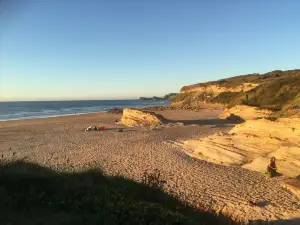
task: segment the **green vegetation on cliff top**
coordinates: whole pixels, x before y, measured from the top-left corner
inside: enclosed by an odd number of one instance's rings
[[[185,105],[196,105],[201,102],[218,103],[231,107],[237,105],[244,105],[255,106],[255,107],[271,109],[275,111],[278,116],[288,116],[299,115],[300,103],[300,69],[283,71],[278,70],[262,74],[253,74],[238,76],[211,82],[197,84],[183,87],[180,94],[172,101],[175,102],[179,102]],[[260,84],[252,90],[245,92],[224,92],[214,97],[212,93],[199,92],[195,91],[196,92],[183,93],[186,91],[199,87],[206,87],[210,85],[217,85],[223,87],[234,88],[244,83],[251,83]]]

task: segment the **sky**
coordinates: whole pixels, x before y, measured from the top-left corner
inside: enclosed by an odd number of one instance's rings
[[[106,99],[128,99],[143,96],[160,96],[172,92],[179,92],[180,88],[186,85],[250,73],[263,73],[275,70],[284,70],[300,68],[300,1],[293,0],[148,0],[0,0],[0,101],[51,100]]]

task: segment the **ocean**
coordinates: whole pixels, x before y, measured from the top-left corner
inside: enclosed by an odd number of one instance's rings
[[[34,118],[41,118],[81,114],[100,112],[105,112],[112,108],[125,108],[129,107],[134,108],[140,108],[154,106],[167,105],[171,102],[167,100],[160,101],[150,100],[83,100],[81,101],[42,101],[20,102],[0,102],[0,121],[15,120]]]

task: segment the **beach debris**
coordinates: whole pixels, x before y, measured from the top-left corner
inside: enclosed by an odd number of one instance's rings
[[[102,126],[90,126],[85,129],[85,132],[90,131],[104,131],[106,128],[105,127],[101,125]]]
[[[93,129],[93,128],[94,127],[90,126],[86,128],[85,131],[85,132],[90,131],[94,130]]]
[[[144,126],[159,125],[163,125],[163,121],[166,120],[161,116],[150,111],[141,110],[135,109],[127,108],[123,110],[123,115],[121,119],[121,122],[125,125],[129,127]]]
[[[119,128],[117,132],[123,132],[123,128]]]

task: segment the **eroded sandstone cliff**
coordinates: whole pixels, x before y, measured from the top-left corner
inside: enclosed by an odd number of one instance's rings
[[[263,74],[253,74],[228,78],[217,81],[202,83],[186,86],[181,89],[180,94],[175,97],[173,101],[173,105],[177,105],[196,107],[204,103],[217,104],[221,104],[229,108],[238,105],[245,105],[258,108],[259,109],[267,109],[273,111],[273,116],[282,117],[300,115],[300,69],[295,70],[281,71],[274,71]]]

